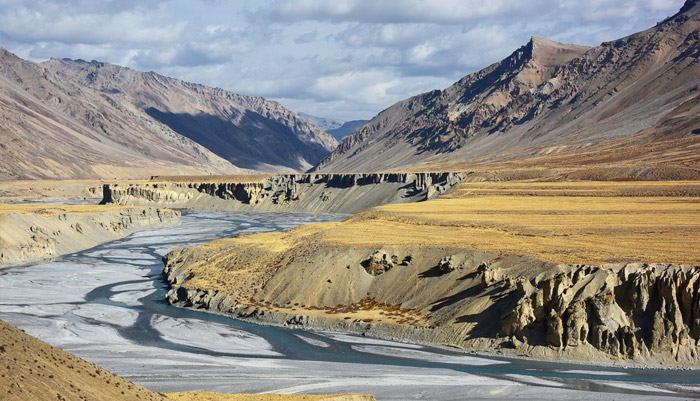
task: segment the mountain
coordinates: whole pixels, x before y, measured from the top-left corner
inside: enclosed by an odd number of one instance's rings
[[[33,178],[71,178],[147,176],[151,174],[180,173],[237,173],[241,170],[192,141],[177,134],[130,106],[118,104],[109,96],[71,82],[38,65],[21,59],[4,49],[0,50],[0,179]]]
[[[342,141],[338,148],[316,166],[314,171],[335,172],[449,168],[458,170],[485,163],[512,163],[528,160],[533,164],[551,161],[552,165],[587,163],[591,166],[628,165],[650,167],[669,166],[678,170],[691,169],[697,174],[700,167],[697,151],[700,145],[700,18],[699,0],[691,0],[675,15],[644,31],[591,48],[560,43],[536,37],[505,59],[478,72],[468,75],[445,90],[435,90],[402,101],[383,111],[360,129]]]
[[[328,118],[314,116],[306,113],[301,112],[297,114],[311,124],[325,131],[327,131],[339,128],[346,122],[340,119]]]
[[[300,118],[301,117],[311,124],[316,126],[327,132],[337,140],[339,141],[350,134],[355,130],[365,124],[368,120],[358,120],[346,121],[338,119],[318,117],[304,113],[299,113]]]
[[[242,96],[224,90],[188,83],[149,72],[145,73],[105,63],[53,59],[41,64],[31,63],[0,47],[0,175],[0,179],[39,178],[135,178],[155,175],[198,174],[240,174],[254,170],[275,172],[306,170],[332,150],[337,143],[330,135],[310,125],[277,103],[257,97]]]
[[[350,134],[357,129],[368,122],[368,120],[354,120],[348,121],[343,123],[339,128],[332,129],[326,131],[339,141]]]
[[[52,59],[41,65],[62,77],[107,94],[118,103],[130,105],[142,111],[151,119],[165,125],[177,133],[209,149],[217,155],[239,167],[268,172],[281,172],[304,171],[320,160],[337,146],[337,141],[325,132],[310,124],[278,103],[258,97],[240,95],[221,89],[190,83],[149,72],[145,73],[112,64],[93,61]]]

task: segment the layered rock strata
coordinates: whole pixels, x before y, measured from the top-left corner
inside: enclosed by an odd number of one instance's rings
[[[369,173],[365,174],[296,174],[271,176],[256,182],[160,182],[133,184],[105,184],[102,203],[107,204],[151,206],[155,205],[168,207],[225,210],[301,211],[353,213],[375,206],[389,203],[412,202],[430,199],[448,191],[465,177],[464,173]]]
[[[136,231],[151,228],[169,226],[180,224],[180,213],[174,210],[150,208],[107,208],[103,209],[92,207],[92,211],[73,211],[68,207],[47,205],[31,212],[16,212],[12,211],[0,214],[0,268],[12,265],[21,264],[75,252],[126,236]]]

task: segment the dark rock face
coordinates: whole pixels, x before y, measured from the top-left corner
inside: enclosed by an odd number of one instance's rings
[[[390,255],[379,250],[374,253],[367,259],[361,263],[367,273],[373,276],[377,276],[382,274],[390,270],[399,263],[399,259],[397,255]]]

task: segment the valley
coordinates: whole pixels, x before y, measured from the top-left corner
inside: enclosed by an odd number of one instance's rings
[[[225,2],[141,4],[39,6],[27,3],[6,11],[12,21],[30,18],[37,33],[16,36],[17,25],[1,21],[0,76],[0,400],[359,401],[423,399],[625,400],[700,399],[700,0],[688,0],[670,12],[669,2],[627,2],[621,5],[535,2],[465,11],[457,3],[397,2],[398,8],[349,2],[321,6],[312,2],[230,4]],[[47,18],[65,9],[82,17],[52,26]],[[166,27],[137,29],[143,21]]]

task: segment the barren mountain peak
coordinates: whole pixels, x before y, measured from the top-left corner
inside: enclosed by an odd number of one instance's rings
[[[591,47],[564,43],[536,36],[532,36],[530,41],[526,46],[530,52],[533,60],[547,67],[553,67],[569,61],[574,58],[578,57]]]
[[[348,138],[314,170],[319,172],[370,171],[419,164],[437,166],[450,162],[453,166],[468,165],[477,157],[481,162],[526,159],[540,152],[544,154],[574,152],[581,146],[603,146],[604,141],[632,143],[643,142],[646,135],[667,140],[697,141],[698,121],[696,117],[699,49],[700,0],[691,0],[676,14],[654,27],[596,47],[567,44],[535,36],[527,43],[499,62],[466,76],[447,89],[416,96],[390,107]],[[629,156],[617,151],[612,159]],[[686,165],[671,168],[686,172]]]

